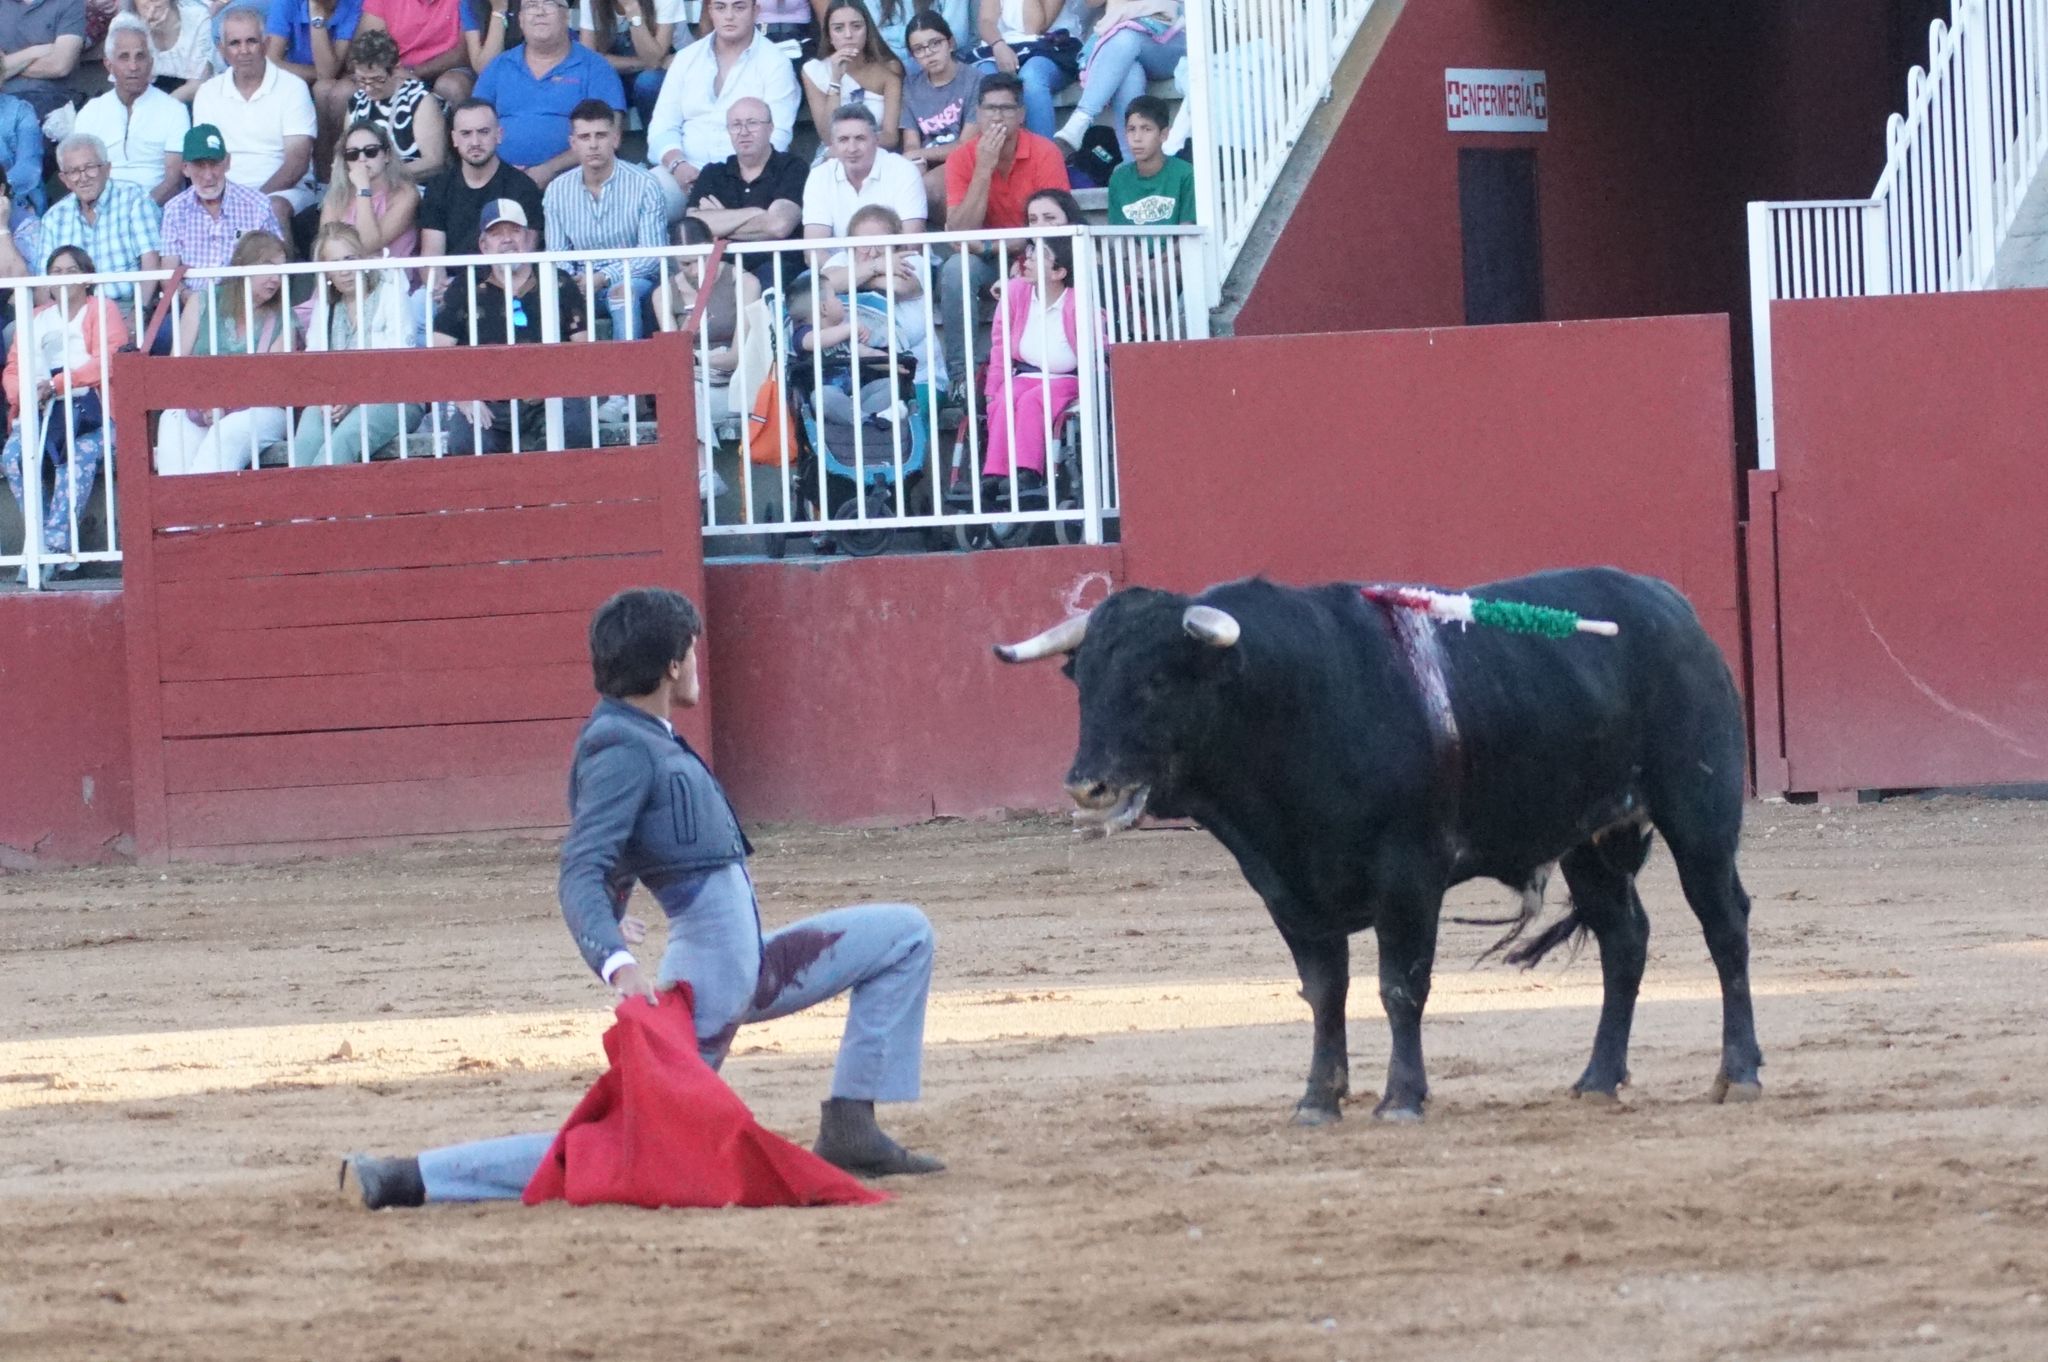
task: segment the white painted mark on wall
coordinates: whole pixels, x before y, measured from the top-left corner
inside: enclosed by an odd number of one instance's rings
[[[1114,581],[1107,572],[1095,571],[1076,578],[1062,594],[1062,603],[1069,618],[1085,613],[1101,603],[1114,588]],[[1101,587],[1099,597],[1091,602],[1082,604],[1097,584]]]

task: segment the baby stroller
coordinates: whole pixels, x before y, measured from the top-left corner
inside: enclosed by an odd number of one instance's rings
[[[823,517],[837,522],[894,518],[898,515],[899,446],[903,513],[916,513],[924,500],[929,448],[927,418],[928,386],[919,381],[916,357],[900,353],[893,368],[887,358],[863,357],[853,363],[828,358],[821,367],[814,356],[792,348],[786,357],[786,382],[796,439],[792,493],[807,518],[818,518],[820,485],[824,494]],[[818,539],[819,550],[863,557],[882,553],[895,538],[892,528],[848,528]],[[886,308],[886,301],[863,293],[856,302],[863,308]]]
[[[987,458],[989,422],[1005,416],[977,397],[970,421],[967,407],[962,403],[948,464],[943,503],[948,516],[966,516],[976,513],[976,486],[979,482],[979,510],[986,515],[1012,509],[1012,474],[981,474],[975,451]],[[1053,420],[1052,441],[1048,453],[1053,480],[1028,467],[1014,470],[1016,512],[1043,511],[1052,507],[1051,493],[1056,489],[1057,509],[1080,511],[1083,506],[1079,406],[1072,406]],[[953,546],[963,550],[1081,543],[1083,524],[1078,520],[954,523],[950,532]]]

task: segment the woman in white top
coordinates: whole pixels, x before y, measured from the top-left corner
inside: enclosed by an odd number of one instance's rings
[[[184,306],[177,355],[252,355],[288,352],[292,346],[282,276],[277,273],[223,278]],[[262,450],[285,439],[289,413],[283,406],[223,409],[174,409],[161,413],[155,459],[158,473],[165,476],[249,469]],[[285,248],[275,235],[259,230],[242,235],[228,262],[235,267],[285,264]]]
[[[407,290],[402,272],[395,269],[332,272],[322,278],[306,328],[305,343],[307,351],[406,348],[411,338]],[[366,405],[331,404],[305,409],[300,417],[290,460],[293,467],[358,462],[377,453],[418,420],[422,408],[400,404]],[[357,231],[344,223],[330,222],[321,228],[314,241],[314,258],[325,263],[373,259]],[[423,443],[414,453],[430,453]]]
[[[900,145],[901,131],[898,126],[904,69],[885,45],[861,0],[832,0],[825,13],[823,47],[829,55],[805,62],[801,69],[804,91],[814,127],[829,129],[834,111],[846,103],[865,104],[877,118],[879,144],[893,151]],[[829,152],[828,145],[821,144],[817,160],[822,161]]]
[[[128,5],[148,26],[155,65],[155,84],[190,105],[201,82],[213,74],[216,51],[210,24],[216,7],[199,0],[128,0]]]

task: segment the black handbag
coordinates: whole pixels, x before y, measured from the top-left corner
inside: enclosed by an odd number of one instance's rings
[[[42,413],[44,457],[58,467],[67,463],[73,437],[100,431],[103,420],[103,411],[99,391],[95,388],[73,389],[69,400],[70,416],[66,414],[67,401],[61,389],[52,398]]]

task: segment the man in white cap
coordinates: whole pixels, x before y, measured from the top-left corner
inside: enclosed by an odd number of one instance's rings
[[[579,342],[589,339],[588,322],[580,289],[557,270],[538,271],[529,259],[492,267],[487,277],[477,280],[473,310],[469,283],[458,270],[434,318],[431,342],[434,346],[538,344],[557,339]],[[448,453],[496,453],[544,449],[547,443],[545,402],[539,401],[469,403],[455,418],[448,429]],[[478,254],[532,255],[539,244],[524,207],[514,199],[504,198],[486,202],[479,217]],[[591,445],[589,401],[572,399],[561,402],[565,447],[579,448]],[[559,324],[556,338],[543,335],[542,285],[553,288]]]

